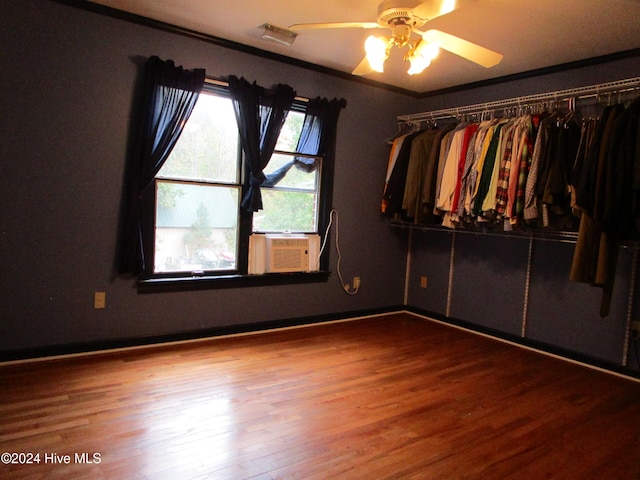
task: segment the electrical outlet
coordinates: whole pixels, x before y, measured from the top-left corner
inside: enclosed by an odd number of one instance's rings
[[[427,288],[427,277],[425,276],[421,276],[420,281],[420,287],[424,289],[425,288]]]
[[[353,280],[353,288],[355,289],[359,289],[360,285],[361,282],[360,277],[354,277]]]
[[[95,292],[94,295],[94,308],[97,309],[102,309],[106,308],[106,292]]]

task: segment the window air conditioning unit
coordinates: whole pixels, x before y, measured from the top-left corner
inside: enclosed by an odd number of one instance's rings
[[[249,263],[248,274],[294,272],[304,272],[317,271],[320,246],[320,236],[316,234],[251,234],[249,241]]]

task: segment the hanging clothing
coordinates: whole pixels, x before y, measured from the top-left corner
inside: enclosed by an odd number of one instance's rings
[[[473,143],[469,148],[474,150],[469,154],[472,155],[468,181],[467,179],[467,190],[465,194],[465,201],[464,209],[465,215],[471,219],[473,212],[479,184],[478,180],[480,177],[486,155],[497,121],[492,120],[480,124]]]
[[[612,105],[604,108],[599,118],[584,119],[573,109],[566,115],[559,112],[528,114],[515,118],[456,124],[412,134],[394,140],[387,170],[383,200],[383,214],[411,221],[416,224],[437,223],[453,228],[471,225],[509,230],[515,228],[544,228],[577,231],[577,241],[571,265],[570,280],[602,287],[600,316],[609,314],[619,246],[622,240],[640,240],[640,97],[626,108],[622,105]]]
[[[438,215],[442,215],[442,211],[437,207],[440,201],[444,181],[444,189],[447,190],[450,181],[450,177],[447,166],[447,161],[451,148],[457,149],[459,136],[456,139],[456,134],[465,126],[458,124],[444,136],[441,142],[437,163],[437,171],[435,192],[435,202],[434,213]]]
[[[439,131],[435,127],[425,131],[414,138],[412,142],[410,153],[402,205],[405,214],[408,219],[413,219],[414,223],[418,223],[421,211],[423,184],[425,180],[428,161],[434,141],[437,136]]]
[[[525,202],[523,215],[525,220],[530,224],[535,224],[539,217],[539,204],[540,198],[538,193],[539,183],[539,178],[545,178],[545,174],[550,138],[550,130],[552,126],[558,119],[558,112],[554,113],[542,120],[539,126],[534,147],[531,165],[525,188]]]
[[[451,207],[458,179],[459,165],[461,156],[467,157],[463,149],[465,137],[467,132],[466,123],[458,127],[453,134],[446,158],[444,158],[442,177],[436,203],[436,207],[439,211],[444,212],[451,211]]]
[[[591,151],[598,121],[596,118],[591,118],[583,122],[581,130],[581,137],[571,177],[571,202],[574,213],[579,217],[582,211],[578,204],[577,195],[578,184],[584,173],[588,159],[589,152]]]
[[[386,195],[391,175],[395,166],[400,150],[405,139],[407,135],[405,134],[399,136],[392,140],[392,146],[387,165],[387,169],[385,178],[385,182],[383,190],[383,196],[381,206],[381,212],[385,214],[388,204],[388,200],[386,199]]]
[[[494,207],[496,214],[503,215],[506,213],[508,200],[509,182],[511,178],[512,160],[514,153],[517,154],[517,137],[516,135],[519,130],[519,119],[507,125],[503,130],[504,144],[501,155],[501,159],[498,171]],[[514,142],[516,142],[516,146],[514,150]]]
[[[524,195],[527,177],[529,172],[535,138],[534,119],[531,115],[525,115],[520,123],[520,129],[517,136],[518,144],[512,163],[509,182],[507,208],[507,216],[512,227],[519,225],[519,220],[522,216],[524,207]]]
[[[603,245],[600,251],[596,281],[602,282],[603,290],[600,313],[603,317],[608,315],[612,296],[620,242],[624,240],[637,238],[632,206],[633,196],[633,169],[639,155],[636,150],[638,127],[638,115],[640,107],[640,103],[637,99],[632,105],[619,115],[614,122],[611,140],[608,149],[604,177],[604,193],[603,205],[598,206],[602,228],[602,239]]]
[[[465,209],[467,202],[467,196],[469,193],[469,184],[474,181],[473,172],[475,148],[475,144],[480,124],[475,124],[469,127],[471,133],[466,149],[466,154],[464,158],[463,166],[460,173],[460,179],[454,199],[452,207],[452,212],[456,217],[455,221],[459,224],[464,221]]]
[[[479,125],[474,123],[469,125],[464,129],[464,133],[462,146],[457,164],[456,181],[454,189],[453,197],[451,201],[451,212],[455,214],[458,210],[458,205],[460,201],[463,184],[463,180],[468,169],[470,159],[468,154],[469,150],[469,146],[472,142],[479,127]]]
[[[606,217],[607,207],[614,199],[612,193],[618,171],[614,156],[616,132],[623,129],[620,118],[625,119],[623,106],[619,104],[607,107],[598,123],[598,127],[589,152],[586,158],[587,162],[582,167],[576,194],[577,204],[582,210],[581,222],[570,274],[571,280],[603,287],[600,315],[604,317],[608,315],[611,300],[620,233],[614,228],[606,228],[610,223]]]
[[[623,240],[635,239],[637,235],[637,228],[636,221],[640,215],[638,208],[637,195],[640,190],[638,185],[634,185],[634,177],[640,169],[640,137],[639,133],[640,123],[640,98],[638,98],[618,117],[614,126],[614,132],[609,153],[606,190],[606,200],[603,210],[602,222],[604,231],[615,233]]]
[[[538,191],[542,208],[542,227],[552,227],[558,230],[573,230],[576,226],[575,218],[572,212],[571,203],[571,179],[573,167],[579,149],[581,132],[581,120],[577,114],[572,114],[553,124],[549,132],[550,140],[547,151],[548,158],[547,160],[548,168],[545,175],[540,178],[538,183],[539,187]]]
[[[457,125],[451,124],[438,129],[425,167],[423,187],[421,197],[421,210],[416,219],[417,224],[425,222],[434,223],[439,221],[439,217],[434,212],[435,208],[438,183],[439,161],[443,145],[447,143],[444,139]]]
[[[478,183],[478,189],[476,195],[473,211],[474,216],[480,216],[485,212],[484,203],[490,189],[493,179],[495,163],[499,145],[500,143],[500,133],[505,124],[504,121],[496,125],[492,135],[482,163],[482,171]]]
[[[388,217],[404,217],[402,210],[402,205],[411,149],[412,140],[422,132],[414,132],[405,137],[399,150],[383,196],[384,215]]]

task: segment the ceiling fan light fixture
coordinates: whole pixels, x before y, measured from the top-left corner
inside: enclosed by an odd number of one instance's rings
[[[389,41],[384,37],[378,37],[371,35],[365,40],[365,47],[366,57],[372,70],[379,72],[384,72],[384,63],[389,55]]]
[[[434,60],[439,54],[440,50],[439,44],[434,42],[429,42],[419,41],[417,45],[415,54],[422,57],[430,60]]]
[[[378,7],[376,22],[338,22],[294,24],[290,28],[295,30],[306,29],[357,28],[373,29],[384,28],[392,30],[390,37],[369,37],[365,43],[366,55],[351,73],[355,75],[366,75],[375,71],[383,73],[383,65],[390,54],[390,49],[395,46],[399,49],[407,47],[409,51],[404,56],[404,60],[412,63],[409,73],[415,74],[424,70],[438,54],[440,48],[486,68],[494,67],[502,60],[503,55],[457,36],[435,29],[422,29],[431,21],[476,2],[478,0],[382,0]],[[413,40],[412,36],[418,36],[417,42]]]
[[[457,4],[456,0],[443,0],[440,10],[439,15],[444,15],[449,13],[453,11],[457,8]]]
[[[414,56],[409,58],[410,68],[406,71],[410,75],[414,75],[422,73],[431,63],[431,60],[420,56]]]
[[[401,48],[411,42],[410,41],[412,31],[410,26],[404,23],[400,22],[393,25],[392,30],[392,40],[395,45]]]
[[[410,67],[407,72],[410,75],[420,74],[425,70],[438,55],[439,51],[439,46],[437,43],[427,42],[420,39],[405,57],[410,63]]]

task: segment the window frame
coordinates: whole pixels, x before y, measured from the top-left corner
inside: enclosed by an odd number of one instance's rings
[[[299,189],[292,187],[288,187],[276,185],[262,188],[263,200],[265,191],[272,191],[287,192],[307,194],[316,194],[318,201],[321,195],[320,190],[322,183],[322,170],[324,161],[324,157],[317,155],[312,155],[295,152],[289,152],[275,149],[273,155],[280,155],[289,156],[293,158],[301,157],[312,158],[319,162],[320,167],[317,171],[316,185],[316,189]],[[317,231],[295,231],[296,234],[319,234],[321,233],[319,225],[319,208],[317,208],[315,222],[317,226]],[[253,217],[252,215],[252,233],[271,233],[280,234],[285,232],[277,230],[261,229],[253,230]]]
[[[142,292],[151,292],[160,290],[225,288],[234,287],[279,285],[284,284],[326,282],[329,276],[329,239],[324,239],[325,233],[329,224],[332,201],[334,168],[333,155],[319,155],[320,163],[317,194],[317,232],[305,232],[318,234],[326,244],[321,253],[318,272],[299,272],[248,274],[248,261],[249,238],[253,231],[253,214],[238,205],[237,249],[236,268],[232,270],[210,270],[202,272],[155,272],[155,242],[157,198],[156,191],[158,183],[163,181],[193,183],[191,180],[156,176],[153,181],[153,186],[147,190],[141,199],[141,207],[144,212],[142,226],[146,234],[142,237],[147,239],[142,250],[152,257],[145,263],[146,268],[138,277],[138,290]],[[240,187],[240,198],[243,198],[249,187],[249,177],[244,158],[244,153],[238,136],[239,183],[226,184],[230,187]],[[228,83],[206,78],[201,94],[212,94],[230,98]],[[306,98],[297,97],[290,110],[305,113]],[[280,153],[291,154],[294,152],[285,152],[275,151],[274,155]],[[305,153],[299,156],[310,156]]]

